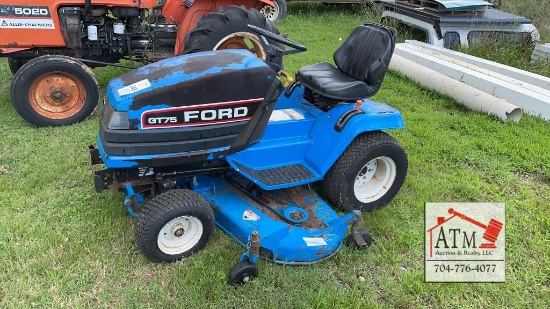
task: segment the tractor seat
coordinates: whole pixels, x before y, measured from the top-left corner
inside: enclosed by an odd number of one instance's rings
[[[336,51],[333,56],[336,67],[326,62],[316,64],[300,68],[296,76],[297,81],[306,87],[305,95],[307,99],[312,100],[318,105],[329,108],[333,105],[343,101],[350,101],[355,102],[356,100],[370,97],[378,91],[385,75],[394,50],[396,38],[396,30],[390,27],[372,23],[367,23],[356,28]]]

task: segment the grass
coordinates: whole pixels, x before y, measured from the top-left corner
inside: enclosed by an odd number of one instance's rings
[[[242,249],[229,237],[218,229],[206,248],[194,256],[172,264],[152,264],[141,256],[134,243],[133,221],[121,207],[122,194],[114,191],[95,194],[87,160],[86,145],[95,144],[98,118],[95,114],[88,120],[72,126],[56,128],[33,128],[23,121],[12,108],[9,96],[10,74],[4,59],[0,66],[0,193],[0,307],[17,308],[40,307],[79,307],[304,308],[459,308],[488,308],[493,307],[546,308],[550,300],[550,139],[550,122],[524,115],[519,123],[501,123],[497,119],[465,109],[449,98],[421,88],[396,72],[389,72],[380,91],[373,99],[391,104],[402,111],[407,126],[406,130],[390,132],[405,148],[409,157],[409,173],[402,191],[385,209],[363,215],[363,224],[374,234],[375,244],[366,251],[343,250],[329,261],[305,267],[287,267],[259,261],[260,277],[243,288],[233,288],[225,284],[226,273],[240,257]],[[437,284],[424,282],[423,245],[424,202],[468,202],[506,202],[507,267],[505,284]],[[295,72],[299,67],[319,61],[332,59],[332,53],[355,26],[371,16],[361,15],[352,10],[328,8],[318,5],[291,3],[288,19],[278,25],[281,31],[310,48],[308,52],[287,57],[285,66],[289,72]],[[125,70],[95,69],[103,90],[108,81]]]
[[[550,39],[550,23],[548,19],[550,12],[550,6],[542,4],[543,2],[536,0],[499,0],[499,7],[504,10],[513,13],[524,16],[532,20],[535,26],[539,31],[541,35],[541,41],[547,43]]]

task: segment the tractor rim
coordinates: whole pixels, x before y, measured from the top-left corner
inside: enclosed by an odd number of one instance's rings
[[[396,172],[397,170],[395,162],[389,157],[381,156],[369,161],[360,171],[355,178],[354,187],[354,193],[356,198],[363,203],[369,203],[377,200],[389,191],[396,177]]]
[[[198,218],[190,216],[182,216],[173,219],[163,226],[158,235],[157,240],[158,247],[163,253],[173,255],[181,254],[193,248],[200,240],[203,233],[203,226],[201,222]]]
[[[232,49],[245,49],[255,54],[257,57],[266,60],[266,54],[264,50],[258,37],[254,34],[247,32],[236,32],[226,36],[220,40],[213,50]]]
[[[50,119],[65,119],[78,113],[84,106],[86,99],[86,92],[84,84],[75,76],[66,72],[49,72],[38,77],[32,84],[29,90],[29,101],[34,111],[40,115]]]
[[[262,13],[267,19],[271,21],[275,21],[277,18],[280,12],[280,9],[278,4],[274,0],[274,5],[273,7],[267,4],[266,4],[261,8],[260,13]]]

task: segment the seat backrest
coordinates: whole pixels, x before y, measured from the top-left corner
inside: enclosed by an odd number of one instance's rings
[[[353,78],[364,82],[372,89],[373,95],[380,87],[392,56],[395,46],[397,33],[395,29],[383,25],[371,23],[367,23],[356,28],[339,48],[335,52],[333,58],[339,70]]]

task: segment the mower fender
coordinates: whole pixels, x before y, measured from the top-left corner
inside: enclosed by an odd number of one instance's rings
[[[360,108],[360,112],[349,113],[354,106],[350,104],[338,105],[326,112],[324,112],[316,108],[306,107],[309,112],[315,115],[317,119],[310,133],[313,143],[306,155],[306,162],[310,165],[323,176],[327,173],[330,168],[352,141],[359,135],[368,132],[395,129],[404,129],[405,127],[401,113],[392,107],[384,103],[370,101],[365,99]],[[344,122],[342,116],[346,113],[349,115]]]

